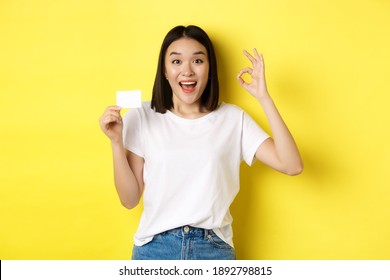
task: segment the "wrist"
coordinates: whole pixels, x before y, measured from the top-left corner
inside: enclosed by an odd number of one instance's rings
[[[270,103],[273,103],[273,101],[270,95],[268,94],[269,93],[265,94],[261,96],[256,98],[258,102],[259,102],[261,106],[263,106]]]
[[[122,139],[111,139],[111,145],[113,149],[122,149],[122,151],[124,147]]]

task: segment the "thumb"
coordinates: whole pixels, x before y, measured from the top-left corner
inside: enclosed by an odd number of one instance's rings
[[[248,90],[249,84],[241,77],[242,75],[240,72],[237,76],[237,79],[240,85],[246,90]]]

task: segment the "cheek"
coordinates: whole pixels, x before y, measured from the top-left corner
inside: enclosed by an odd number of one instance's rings
[[[203,73],[205,78],[206,77],[208,80],[210,68],[208,64],[206,68],[205,66]]]
[[[170,78],[175,78],[178,74],[178,73],[177,69],[173,69],[168,67],[165,72],[167,77]]]

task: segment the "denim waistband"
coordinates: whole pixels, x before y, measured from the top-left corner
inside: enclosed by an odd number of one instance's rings
[[[209,235],[213,233],[214,232],[210,229],[206,229],[188,226],[186,225],[187,226],[182,226],[174,229],[168,230],[165,232],[163,233],[167,233],[174,234],[180,236],[203,237],[207,238]]]

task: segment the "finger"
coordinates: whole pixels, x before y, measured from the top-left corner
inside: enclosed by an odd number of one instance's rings
[[[239,76],[238,75],[237,79],[240,85],[246,90],[248,90],[249,84],[244,81],[246,80],[244,80]]]
[[[247,86],[248,84],[242,77],[243,75],[247,73],[248,74],[252,76],[253,70],[254,69],[252,69],[248,67],[243,69],[238,73],[237,78],[241,85],[244,86],[244,85]]]
[[[111,122],[115,122],[120,123],[122,122],[122,119],[118,111],[110,111],[103,114],[103,115],[100,120],[102,123],[107,124]]]
[[[264,65],[264,60],[263,55],[258,53],[256,49],[254,49],[257,60],[262,64],[263,67]]]
[[[110,106],[106,108],[104,112],[100,118],[100,120],[102,120],[106,118],[107,116],[111,115],[115,115],[117,117],[121,117],[120,112],[120,111],[122,108],[118,106]]]
[[[244,74],[246,73],[250,75],[252,75],[253,71],[253,69],[248,67],[245,68],[239,71],[238,76],[239,77],[240,77]]]
[[[103,114],[101,117],[101,119],[104,119],[110,116],[118,118],[121,118],[120,111],[112,109],[107,109]]]
[[[249,73],[248,74],[252,73],[253,70],[250,68],[244,68],[246,69],[242,69],[239,73],[238,72],[237,79],[241,86],[245,88],[246,90],[249,85],[250,84],[246,82],[242,77],[245,73]]]
[[[112,109],[116,111],[119,111],[123,109],[122,107],[118,106],[112,106]]]
[[[108,126],[116,123],[117,124],[121,124],[122,122],[120,118],[113,116],[108,116],[102,120],[102,124],[105,126]]]
[[[115,117],[113,118],[118,118],[120,121],[122,118],[119,112],[120,111],[110,111],[112,112],[108,112],[107,115],[108,116]]]
[[[255,47],[253,51],[255,56],[257,60],[263,60],[261,58],[261,54],[260,56],[256,48]]]
[[[250,53],[245,50],[243,51],[244,53],[247,57],[252,63],[253,65],[256,61],[256,60]]]
[[[105,113],[108,112],[114,112],[112,111],[116,112],[120,112],[122,109],[122,107],[118,106],[109,106],[105,109]]]
[[[237,79],[241,85],[245,84],[246,83],[239,74],[237,77]]]

